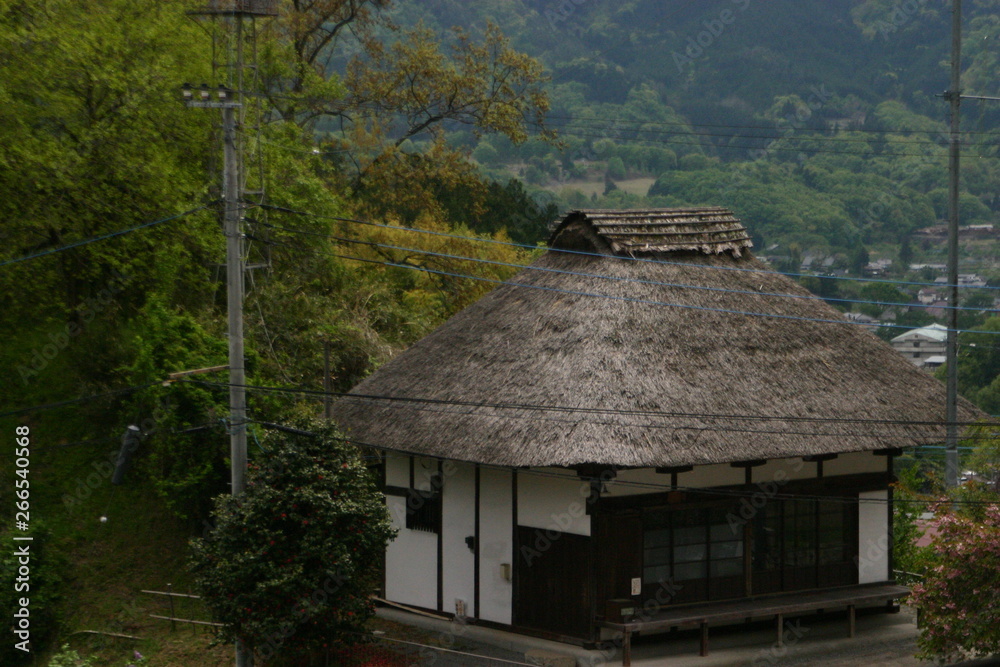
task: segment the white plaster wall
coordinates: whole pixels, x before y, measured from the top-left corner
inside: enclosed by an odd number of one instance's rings
[[[550,530],[585,536],[591,536],[591,524],[590,517],[586,512],[586,502],[589,495],[589,483],[581,480],[576,474],[556,469],[537,469],[539,470],[520,471],[518,477],[518,525],[526,527]]]
[[[409,463],[410,457],[400,454],[389,452],[386,458],[386,485],[407,488],[409,487]]]
[[[606,491],[601,497],[618,497],[642,494],[661,493],[669,490],[672,475],[656,473],[652,468],[619,470],[616,479],[606,484]],[[678,474],[678,483],[679,487],[701,488],[742,484],[745,478],[743,468],[734,468],[728,464],[695,465],[693,471]]]
[[[512,584],[502,577],[501,564],[513,564],[512,549],[512,480],[510,471],[482,468],[480,472],[480,601],[479,618],[509,625],[512,621]],[[523,479],[519,477],[519,485]]]
[[[752,468],[752,484],[765,484],[769,482],[774,482],[780,484],[793,480],[816,478],[817,470],[817,462],[806,462],[800,457],[792,458],[770,459],[764,465]],[[826,474],[826,468],[823,473]],[[827,466],[828,462],[823,465]]]
[[[854,452],[840,455],[835,459],[824,462],[824,477],[830,476],[877,472],[885,472],[887,468],[887,456],[878,456],[870,452]]]
[[[858,560],[859,580],[861,584],[887,581],[891,578],[889,570],[890,564],[889,560],[890,544],[888,533],[888,490],[865,492],[859,494],[859,556]]]
[[[456,613],[456,598],[465,601],[466,616],[473,615],[474,596],[475,560],[474,551],[467,546],[464,538],[475,535],[475,470],[473,465],[447,461],[443,463],[444,480],[442,490],[442,508],[443,604],[445,613]]]
[[[386,553],[386,596],[389,600],[410,605],[433,609],[437,607],[437,584],[436,579],[437,557],[437,535],[429,532],[409,530],[406,527],[406,499],[398,496],[387,496],[387,505],[394,527],[398,529],[398,536],[388,545]]]

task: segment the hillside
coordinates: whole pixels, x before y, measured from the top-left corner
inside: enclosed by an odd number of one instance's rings
[[[786,258],[805,253],[839,258],[838,266],[848,268],[850,254],[864,252],[898,261],[902,245],[905,260],[939,261],[944,249],[936,244],[915,246],[907,238],[946,217],[946,106],[937,94],[947,88],[950,16],[940,3],[842,0],[821,3],[726,1],[707,3],[681,1],[460,3],[436,0],[398,5],[393,17],[402,25],[424,23],[440,31],[453,22],[474,32],[492,20],[499,24],[522,50],[539,58],[548,68],[553,106],[549,122],[559,133],[562,147],[536,142],[517,147],[498,138],[477,139],[457,128],[453,141],[464,143],[487,172],[501,179],[513,173],[535,187],[535,196],[563,208],[724,204],[736,209],[756,235],[758,249]],[[992,224],[997,217],[996,172],[993,130],[1000,121],[1000,112],[988,105],[967,103],[962,224]],[[984,74],[997,59],[996,2],[984,2],[968,8],[965,89],[981,94],[994,94],[998,83]],[[992,256],[969,249],[965,258],[975,270],[993,271]],[[643,179],[654,179],[653,187],[638,188]]]

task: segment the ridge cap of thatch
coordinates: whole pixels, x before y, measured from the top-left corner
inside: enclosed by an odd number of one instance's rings
[[[694,253],[708,255],[729,254],[737,258],[754,245],[740,220],[727,207],[701,207],[642,209],[578,209],[570,211],[554,228],[549,240],[549,247],[555,250],[578,250],[585,249],[603,254],[626,256],[679,253]]]

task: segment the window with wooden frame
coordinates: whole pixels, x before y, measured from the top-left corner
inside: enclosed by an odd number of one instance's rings
[[[413,488],[409,489],[406,505],[406,529],[437,533],[441,532],[442,517],[441,490],[443,481],[440,473],[434,473],[430,478],[430,488],[425,490]]]

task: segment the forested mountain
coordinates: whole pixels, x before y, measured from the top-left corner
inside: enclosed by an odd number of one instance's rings
[[[940,259],[940,246],[908,240],[913,231],[933,225],[946,216],[946,105],[938,95],[948,87],[950,16],[946,3],[884,0],[834,0],[826,2],[727,0],[707,2],[635,0],[621,3],[570,0],[466,3],[433,0],[398,5],[393,16],[402,24],[422,23],[438,30],[456,22],[473,32],[495,20],[523,51],[539,57],[550,73],[552,105],[548,123],[559,131],[562,147],[533,142],[517,148],[500,139],[465,139],[475,158],[498,176],[512,172],[554,196],[559,207],[724,204],[735,208],[755,233],[759,252],[771,252],[792,268],[806,254],[835,257],[839,268],[850,268],[852,256],[872,255],[908,261]],[[1000,119],[995,103],[965,103],[963,224],[992,224],[998,207],[994,131]],[[1000,32],[995,0],[984,0],[967,7],[964,90],[982,95],[997,94],[995,75]],[[972,247],[966,252],[976,270],[992,266],[992,254]]]

